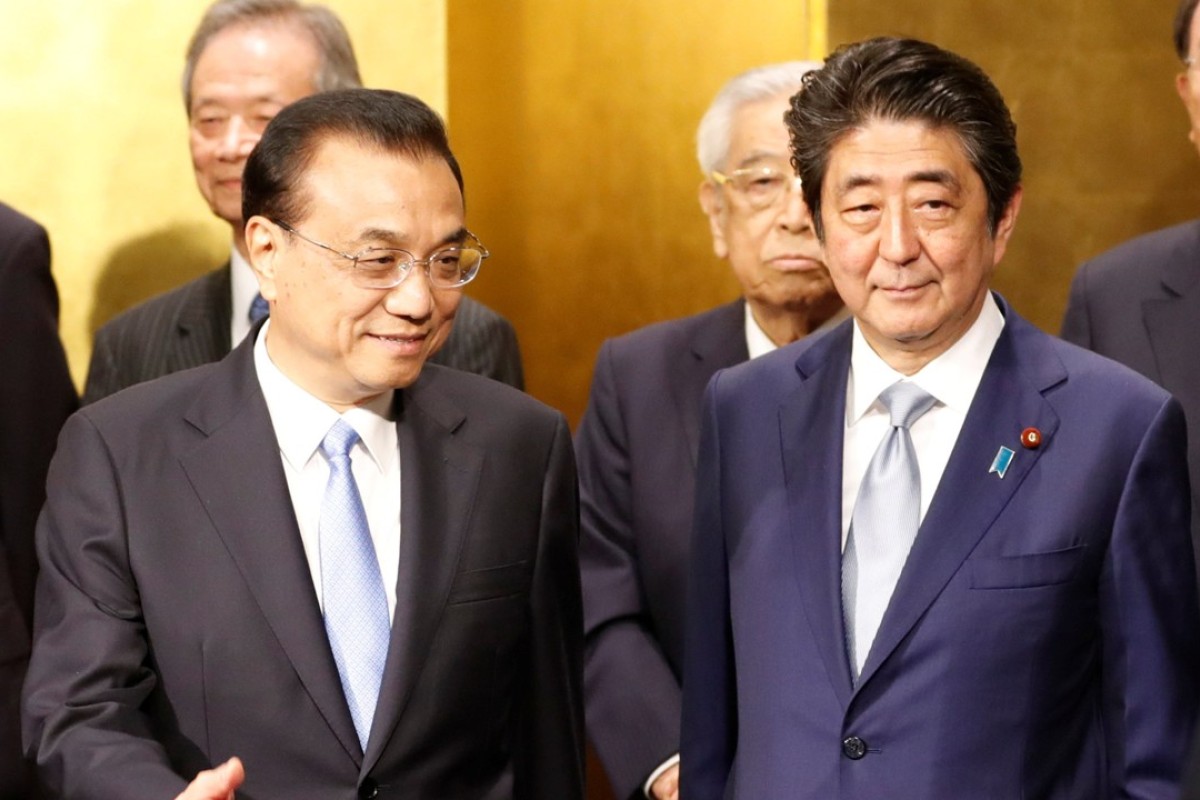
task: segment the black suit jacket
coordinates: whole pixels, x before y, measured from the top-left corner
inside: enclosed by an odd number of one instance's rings
[[[397,394],[397,424],[402,470],[402,541],[392,638],[371,740],[361,753],[328,645],[269,416],[253,367],[251,336],[228,359],[137,386],[87,407],[68,421],[49,474],[47,507],[39,523],[39,610],[25,700],[25,741],[49,786],[74,798],[170,798],[198,771],[238,754],[248,770],[241,800],[344,798],[582,798],[583,749],[576,487],[569,434],[563,416],[508,386],[455,370],[428,365],[415,385]]]
[[[132,308],[105,324],[96,333],[83,399],[85,405],[132,385],[223,358],[230,351],[231,299],[230,265],[221,268]],[[515,331],[507,320],[483,304],[463,296],[450,337],[431,361],[491,378],[524,389],[523,369]]]
[[[42,226],[0,203],[0,375],[4,375],[4,387],[0,392],[0,655],[0,799],[34,797],[32,774],[22,760],[19,745],[19,696],[28,656],[36,565],[33,546],[34,526],[44,498],[44,480],[60,426],[78,403],[58,334],[58,296],[50,269],[49,240]]]
[[[693,508],[693,482],[704,388],[714,372],[746,360],[744,300],[691,317],[653,325],[604,343],[598,356],[588,408],[575,437],[580,477],[582,529],[581,551],[586,637],[585,678],[588,733],[620,798],[638,796],[649,773],[679,749],[680,681],[687,559]]]

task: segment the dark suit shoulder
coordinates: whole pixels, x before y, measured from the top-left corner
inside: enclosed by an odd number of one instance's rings
[[[1125,295],[1122,299],[1129,300],[1128,293],[1135,292],[1139,295],[1158,289],[1166,272],[1191,276],[1190,281],[1200,278],[1200,219],[1187,222],[1136,237],[1098,255],[1081,266],[1080,273],[1086,273],[1086,286],[1089,293],[1099,292]]]
[[[46,237],[45,229],[36,221],[5,204],[0,202],[0,229],[5,239],[10,241],[18,239]]]
[[[532,425],[555,424],[563,418],[560,412],[510,385],[474,373],[427,362],[416,384],[401,391],[420,406],[447,425],[453,427],[456,413],[465,415],[468,428],[494,430],[522,429]]]
[[[217,306],[223,298],[228,304],[229,298],[230,277],[228,267],[222,267],[166,292],[151,298],[121,313],[101,326],[96,333],[96,340],[111,338],[115,340],[125,340],[131,337],[140,337],[149,331],[161,331],[165,326],[177,322],[183,310],[200,304]]]
[[[744,300],[739,300],[689,316],[656,322],[609,339],[608,343],[615,353],[632,355],[647,350],[678,349],[682,344],[694,339],[698,333],[715,327],[727,331],[731,329],[741,330],[744,323]]]

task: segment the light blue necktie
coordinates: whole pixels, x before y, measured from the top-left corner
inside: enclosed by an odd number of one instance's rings
[[[344,692],[361,745],[365,753],[377,701],[390,638],[389,612],[379,565],[361,498],[351,469],[350,450],[360,438],[354,429],[340,419],[329,431],[320,448],[329,462],[330,472],[321,508],[319,535],[322,592],[325,626]]]
[[[249,317],[252,324],[269,315],[269,304],[260,293],[256,293],[249,310]]]
[[[919,466],[908,428],[935,404],[936,399],[912,383],[900,381],[881,392],[879,400],[889,412],[892,427],[882,440],[867,468],[858,492],[842,562],[842,595],[849,661],[854,679],[858,678],[916,536],[919,525],[921,495]]]

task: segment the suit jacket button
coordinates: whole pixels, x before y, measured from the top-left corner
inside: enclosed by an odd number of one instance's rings
[[[867,746],[864,740],[856,736],[848,736],[842,743],[842,751],[844,756],[852,760],[858,760],[864,757],[867,751]]]
[[[379,790],[376,782],[369,778],[363,782],[358,791],[358,795],[361,800],[374,800],[379,795]]]

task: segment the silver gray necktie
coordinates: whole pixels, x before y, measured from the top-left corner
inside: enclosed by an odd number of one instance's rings
[[[842,562],[842,596],[849,660],[853,676],[857,680],[916,536],[920,517],[920,471],[908,428],[933,406],[936,399],[912,383],[901,381],[890,386],[880,394],[880,401],[889,411],[892,426],[881,442],[867,468],[858,492]]]

